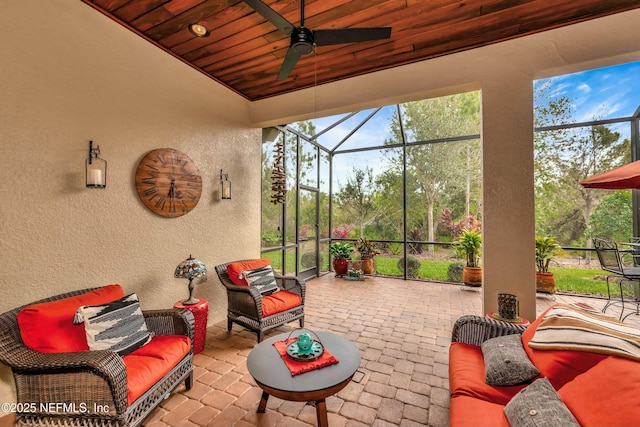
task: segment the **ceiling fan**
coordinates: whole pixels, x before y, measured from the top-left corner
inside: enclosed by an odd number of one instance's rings
[[[291,35],[290,45],[276,80],[286,80],[301,56],[312,52],[315,46],[324,46],[356,42],[381,40],[390,38],[391,27],[375,27],[328,29],[312,30],[304,26],[304,0],[301,0],[300,26],[296,27],[286,19],[260,0],[243,0],[247,4],[286,35]]]

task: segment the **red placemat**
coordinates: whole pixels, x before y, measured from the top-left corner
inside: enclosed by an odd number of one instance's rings
[[[323,353],[318,359],[311,361],[295,361],[286,353],[287,345],[298,340],[294,337],[286,340],[280,340],[273,343],[275,347],[293,376],[335,364],[339,362],[337,358],[334,356],[325,348]]]

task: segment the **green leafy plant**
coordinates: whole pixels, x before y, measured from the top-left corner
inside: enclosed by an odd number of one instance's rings
[[[459,262],[455,262],[448,265],[447,271],[447,280],[453,282],[459,283],[462,282],[464,264]]]
[[[353,246],[348,243],[344,242],[335,242],[330,245],[329,250],[330,254],[332,255],[334,259],[349,259],[354,250]]]
[[[282,235],[277,232],[272,231],[268,232],[263,232],[261,236],[263,246],[267,247],[272,246],[276,246],[282,243]]]
[[[560,247],[553,236],[545,236],[543,237],[536,237],[535,242],[535,254],[537,273],[548,273],[550,262],[560,249]]]
[[[315,266],[316,260],[316,253],[314,252],[307,252],[302,255],[301,260],[301,265],[305,268],[309,268]]]
[[[356,249],[359,253],[362,258],[370,258],[380,253],[375,243],[370,240],[366,238],[359,238],[355,244]]]
[[[482,239],[480,234],[477,230],[465,229],[460,235],[456,243],[456,254],[458,257],[466,259],[466,267],[479,267],[479,263],[482,243]]]
[[[406,261],[407,267],[407,277],[414,278],[419,278],[420,261],[416,258],[412,256],[408,256]],[[405,258],[400,258],[397,265],[401,271],[404,271]]]
[[[393,255],[400,255],[403,251],[404,246],[400,243],[389,243],[388,246],[388,252],[392,254]]]
[[[358,278],[362,276],[362,271],[360,270],[353,269],[349,269],[347,275],[350,277],[356,277]]]

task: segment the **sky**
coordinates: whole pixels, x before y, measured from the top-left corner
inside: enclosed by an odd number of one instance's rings
[[[627,117],[631,116],[640,105],[640,61],[620,65],[553,77],[535,82],[534,86],[550,81],[553,88],[552,95],[566,96],[573,101],[573,116],[576,122],[583,122],[600,119]]]
[[[534,88],[549,81],[552,87],[551,96],[567,96],[572,102],[573,109],[572,114],[574,122],[585,122],[601,119],[629,117],[640,107],[640,61],[620,65],[542,79],[534,82]],[[366,140],[379,139],[381,134],[388,135],[387,128],[389,115],[393,113],[396,108],[389,106],[382,109],[367,126],[354,134],[353,138],[363,139],[360,143],[349,142],[344,144],[340,149],[350,148],[367,145]],[[356,123],[358,123],[373,110],[367,110],[346,121],[328,133],[325,138],[321,138],[320,142],[331,149],[343,138],[351,133]],[[316,119],[318,132],[344,115]]]
[[[586,122],[602,119],[629,117],[640,107],[640,61],[620,65],[542,79],[534,82],[534,88],[547,82],[551,84],[551,96],[565,96],[571,99],[573,123]],[[382,145],[381,140],[389,136],[388,125],[391,115],[395,113],[395,106],[387,106],[374,116],[372,120],[353,134],[338,150],[376,145]],[[338,155],[334,160],[334,173],[342,185],[345,176],[350,173],[354,163],[358,165],[364,164],[374,169],[374,175],[384,170],[386,161],[377,150],[350,155],[340,163]],[[357,123],[374,111],[373,109],[362,112],[338,125],[318,141],[331,150],[344,138],[350,135]],[[346,115],[315,119],[318,133]],[[629,124],[612,126],[612,130],[620,131],[624,139],[629,137]]]

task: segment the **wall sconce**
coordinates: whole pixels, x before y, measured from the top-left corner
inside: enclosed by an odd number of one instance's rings
[[[92,188],[106,188],[106,183],[107,161],[99,157],[100,151],[98,144],[94,149],[92,141],[89,141],[89,155],[85,162],[86,172],[86,186]]]
[[[228,173],[223,174],[223,170],[221,168],[220,175],[221,193],[222,197],[220,197],[224,200],[227,199],[231,199],[231,184],[229,180],[228,179]]]

